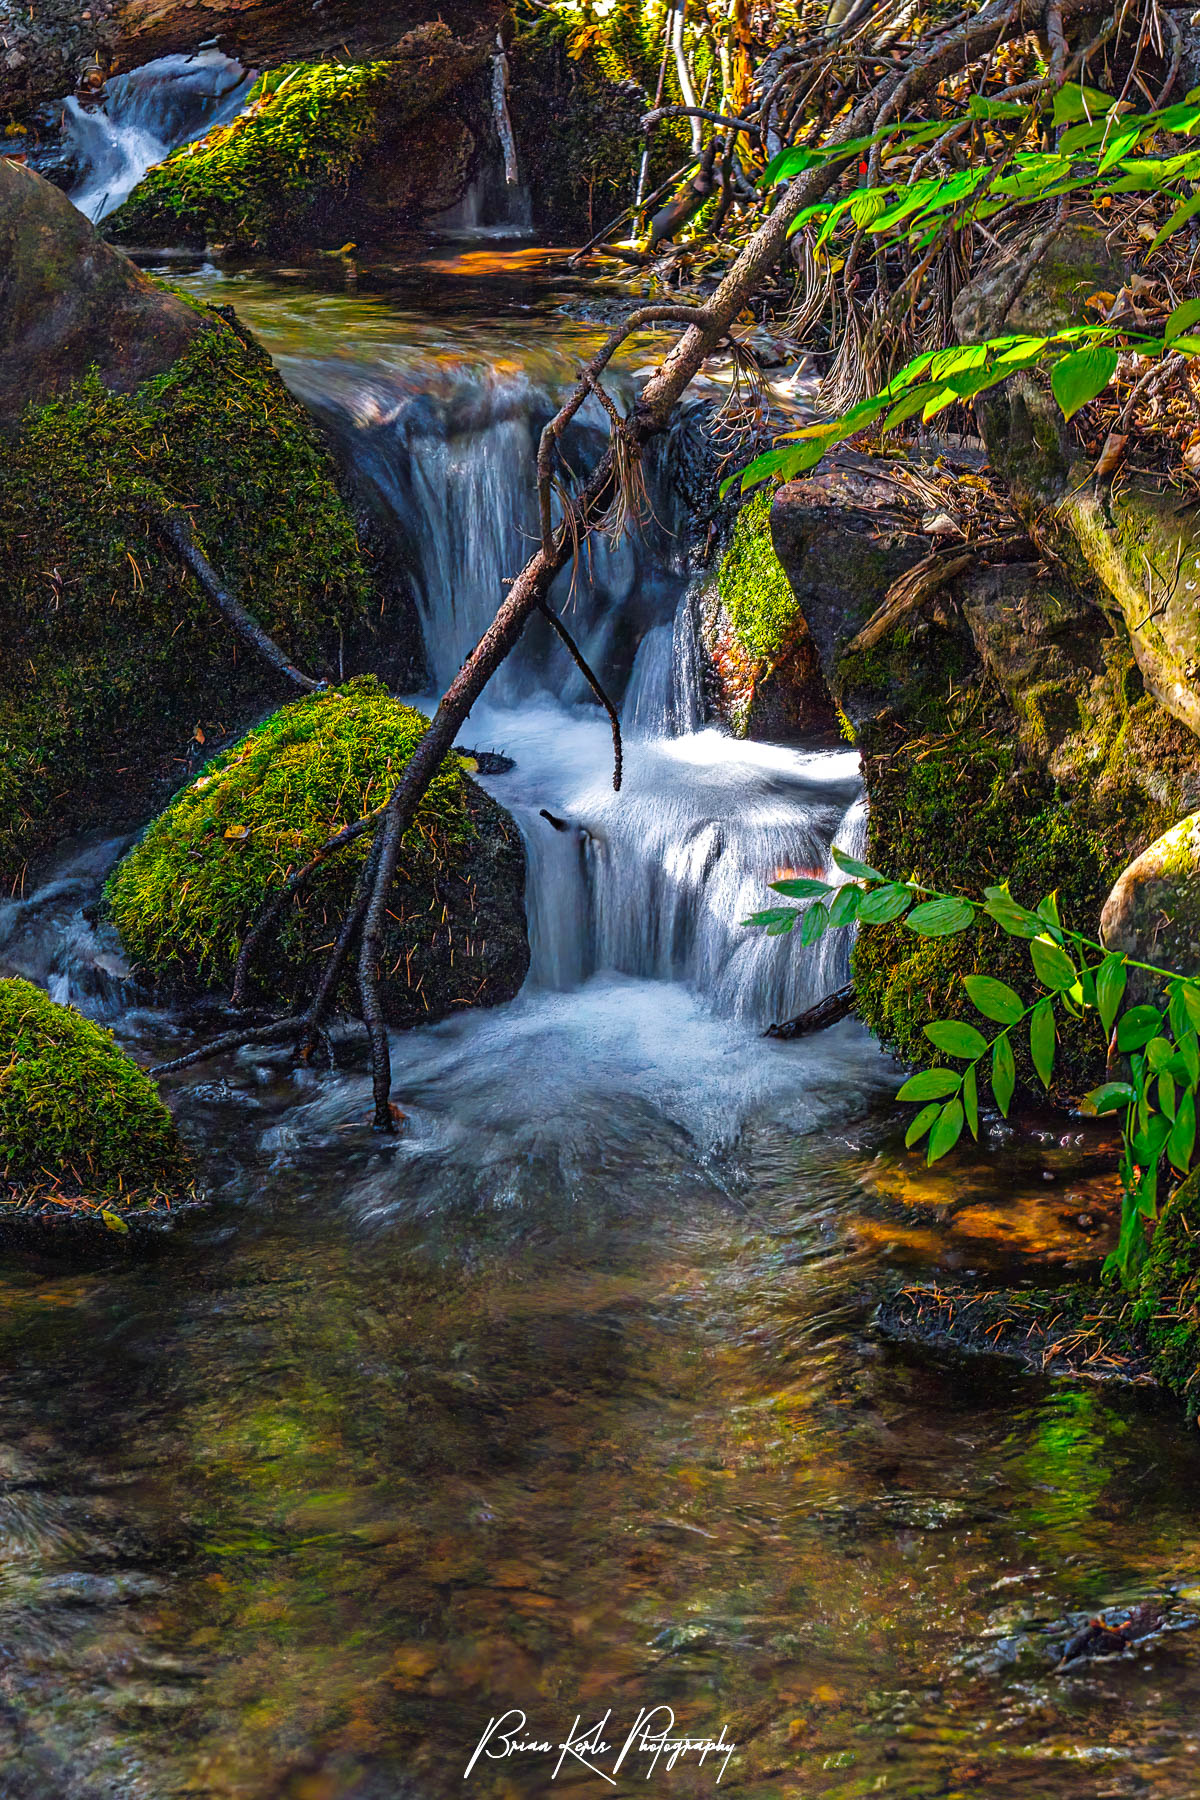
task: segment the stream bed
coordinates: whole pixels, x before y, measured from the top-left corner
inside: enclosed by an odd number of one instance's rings
[[[743,745],[701,723],[670,445],[648,472],[652,512],[637,542],[597,552],[572,598],[572,626],[625,703],[627,785],[613,795],[608,728],[552,639],[534,634],[471,720],[471,741],[514,759],[486,784],[519,820],[529,855],[530,981],[515,1003],[394,1038],[394,1082],[406,1129],[384,1145],[368,1130],[369,1078],[359,1061],[329,1075],[250,1050],[171,1079],[171,1098],[215,1201],[157,1254],[81,1274],[11,1259],[0,1273],[0,1792],[17,1800],[430,1800],[467,1791],[500,1800],[566,1791],[1015,1800],[1183,1800],[1199,1791],[1200,1438],[1175,1405],[1144,1389],[1048,1381],[984,1359],[953,1362],[879,1341],[869,1315],[889,1279],[972,1272],[1005,1280],[1095,1268],[1114,1188],[1105,1142],[1080,1123],[1031,1119],[928,1173],[902,1149],[894,1066],[853,1022],[790,1044],[761,1036],[840,980],[845,946],[800,947],[739,928],[781,868],[828,868],[830,844],[862,842],[856,757],[844,744]],[[341,442],[405,546],[435,687],[445,682],[488,619],[531,531],[530,455],[541,420],[599,330],[604,307],[533,254],[444,255],[360,275],[356,293],[310,271],[171,268],[195,294],[234,305]],[[0,912],[0,970],[26,972],[108,1022],[146,1060],[188,1041],[185,1025],[138,992],[83,909],[121,845],[76,845],[40,894]],[[667,1759],[558,1756],[563,1736],[601,1721],[618,1746],[649,1708],[669,1708],[678,1734],[735,1744],[732,1755]],[[1137,1655],[1056,1670],[1065,1642],[1099,1609],[1158,1604],[1173,1626]],[[535,1749],[472,1757],[487,1729],[506,1719]]]

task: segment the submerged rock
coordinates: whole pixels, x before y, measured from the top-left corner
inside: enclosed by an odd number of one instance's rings
[[[484,66],[485,46],[460,42],[440,23],[414,31],[384,60],[358,64],[300,63],[273,69],[259,78],[240,117],[181,147],[149,172],[129,199],[105,223],[106,236],[138,244],[188,244],[273,250],[349,244],[355,237],[385,237],[453,206],[463,195],[474,164],[478,138],[464,114],[475,111],[469,86]]]
[[[111,1034],[69,1007],[56,1005],[42,990],[20,979],[0,979],[0,1200],[45,1205],[83,1197],[86,1201],[121,1208],[168,1199],[188,1187],[187,1164],[173,1122],[153,1083],[116,1044]]]
[[[211,763],[169,806],[110,878],[105,894],[124,948],[138,969],[168,989],[228,988],[241,943],[268,898],[341,827],[384,804],[428,722],[422,714],[391,699],[377,679],[367,677],[286,706]],[[406,1026],[432,1021],[462,1006],[495,1004],[515,996],[529,967],[523,903],[524,853],[513,821],[452,760],[439,771],[405,842],[386,927],[381,996],[389,1023]],[[256,961],[253,988],[262,998],[290,1003],[310,992],[351,897],[371,841],[369,832],[327,860]],[[351,1010],[358,1008],[357,986],[350,976],[340,997]]]

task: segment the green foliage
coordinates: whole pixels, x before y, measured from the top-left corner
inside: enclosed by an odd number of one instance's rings
[[[834,860],[850,881],[863,881],[862,893],[903,891],[908,898],[899,918],[903,928],[923,936],[967,933],[984,915],[1008,937],[1027,946],[1032,980],[1047,991],[1028,1000],[1012,986],[991,976],[964,976],[966,993],[983,1018],[1003,1028],[990,1038],[963,1020],[939,1019],[924,1026],[925,1037],[943,1054],[967,1065],[961,1072],[939,1067],[915,1074],[898,1090],[901,1101],[927,1102],[905,1137],[909,1146],[928,1136],[927,1159],[930,1165],[954,1148],[965,1126],[978,1138],[978,1081],[988,1072],[997,1109],[1007,1117],[1015,1086],[1014,1042],[1024,1031],[1031,1060],[1043,1087],[1051,1087],[1060,1014],[1076,1020],[1095,1016],[1103,1040],[1128,1058],[1129,1080],[1103,1083],[1085,1098],[1085,1109],[1097,1114],[1122,1113],[1124,1197],[1120,1238],[1105,1267],[1132,1288],[1146,1255],[1147,1228],[1158,1216],[1159,1185],[1171,1169],[1185,1177],[1191,1168],[1196,1138],[1196,1092],[1200,1082],[1200,981],[1114,952],[1062,923],[1054,893],[1033,909],[1016,901],[1005,884],[985,887],[980,907],[956,895],[936,894],[915,882],[893,882],[833,848]],[[828,929],[863,920],[864,902],[840,904],[844,888],[811,880],[807,906],[772,910],[769,930],[780,936],[799,926],[802,944],[816,942]],[[1121,1007],[1129,969],[1147,972],[1163,986],[1163,1004]],[[761,913],[743,923],[762,924]],[[773,883],[779,892],[796,883]]]
[[[1154,251],[1195,214],[1197,202],[1187,189],[1200,178],[1200,148],[1164,154],[1164,139],[1200,135],[1200,89],[1180,104],[1137,115],[1126,104],[1067,83],[1055,98],[1055,119],[1067,125],[1054,152],[1019,146],[1036,141],[1039,103],[1026,108],[974,97],[959,121],[897,122],[870,138],[830,147],[792,147],[779,152],[763,174],[765,187],[790,179],[807,168],[857,157],[870,149],[907,161],[915,148],[959,125],[991,126],[986,154],[972,158],[971,168],[911,181],[906,170],[895,179],[822,200],[801,212],[790,229],[810,231],[813,255],[830,254],[838,239],[861,232],[879,255],[901,245],[918,255],[976,222],[1061,200],[1082,189],[1093,203],[1131,193],[1165,196],[1177,204],[1150,248]],[[1200,301],[1187,301],[1170,316],[1162,335],[1103,324],[1070,326],[1047,336],[1011,333],[980,344],[924,351],[909,361],[880,391],[839,417],[789,432],[724,485],[740,479],[743,491],[766,478],[787,480],[813,469],[833,445],[869,427],[885,433],[919,414],[924,424],[955,403],[970,400],[1021,370],[1048,365],[1054,395],[1066,419],[1104,390],[1116,372],[1120,350],[1153,359],[1169,351],[1190,357],[1200,352],[1200,337],[1189,333],[1200,320]]]
[[[211,987],[230,983],[241,943],[267,899],[337,831],[385,803],[429,722],[422,713],[394,701],[374,676],[287,705],[210,764],[168,807],[110,878],[106,888],[108,905],[126,951],[136,964],[168,982]],[[275,980],[306,969],[315,944],[329,941],[328,923],[347,902],[372,840],[369,831],[330,857],[304,898],[289,910],[279,935]],[[460,766],[453,760],[438,770],[405,842],[412,862],[474,837]]]
[[[0,870],[10,879],[54,838],[109,804],[126,817],[145,801],[166,760],[182,758],[198,722],[230,724],[263,688],[262,671],[214,615],[210,602],[156,539],[142,506],[146,498],[187,508],[199,541],[238,596],[299,662],[318,665],[343,629],[366,625],[371,588],[330,457],[310,416],[287,392],[265,354],[215,319],[171,369],[129,394],[113,394],[93,375],[25,419],[0,460]]]
[[[186,1161],[170,1116],[153,1083],[117,1046],[110,1032],[90,1022],[72,1008],[54,1004],[43,991],[22,979],[0,980],[0,1181],[12,1184],[19,1193],[80,1193],[90,1198],[132,1203],[179,1191],[186,1182]]]
[[[739,511],[729,546],[718,570],[718,590],[739,643],[751,657],[773,662],[786,647],[799,619],[798,603],[774,550],[770,527],[770,497],[765,493],[753,496]]]
[[[282,212],[304,210],[305,198],[316,190],[344,188],[375,140],[381,107],[396,91],[404,73],[396,63],[380,61],[363,64],[295,63],[268,72],[259,78],[240,117],[197,141],[180,147],[147,174],[133,195],[113,217],[106,229],[123,239],[158,238],[164,226],[183,225],[207,238],[253,246],[267,244]]]

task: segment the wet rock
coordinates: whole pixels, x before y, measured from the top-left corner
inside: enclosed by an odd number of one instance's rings
[[[975,343],[1002,333],[1049,334],[1069,323],[1095,322],[1102,314],[1085,304],[1091,296],[1104,292],[1114,299],[1126,280],[1127,266],[1104,231],[1073,223],[1058,232],[1019,287],[1016,278],[1029,247],[1027,243],[989,263],[958,293],[951,318],[960,343]]]

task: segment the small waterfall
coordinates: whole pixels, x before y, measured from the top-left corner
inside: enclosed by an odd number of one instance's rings
[[[128,846],[129,838],[91,837],[67,847],[29,895],[0,902],[0,975],[19,975],[43,987],[58,1004],[73,1004],[92,1016],[108,1020],[118,1018],[133,1002],[137,990],[112,928],[93,923],[90,908],[102,880]]]
[[[190,56],[171,55],[109,80],[99,109],[85,110],[74,96],[64,100],[64,141],[82,175],[69,198],[95,224],[119,207],[143,178],[148,169],[165,158],[172,149],[201,136],[214,126],[231,121],[242,110],[255,78],[239,64],[213,49]]]
[[[532,234],[532,204],[528,188],[521,178],[518,154],[508,103],[509,67],[501,36],[497,34],[495,54],[491,58],[490,98],[496,157],[472,180],[461,202],[429,221],[434,231],[449,236],[478,237],[525,237]]]

